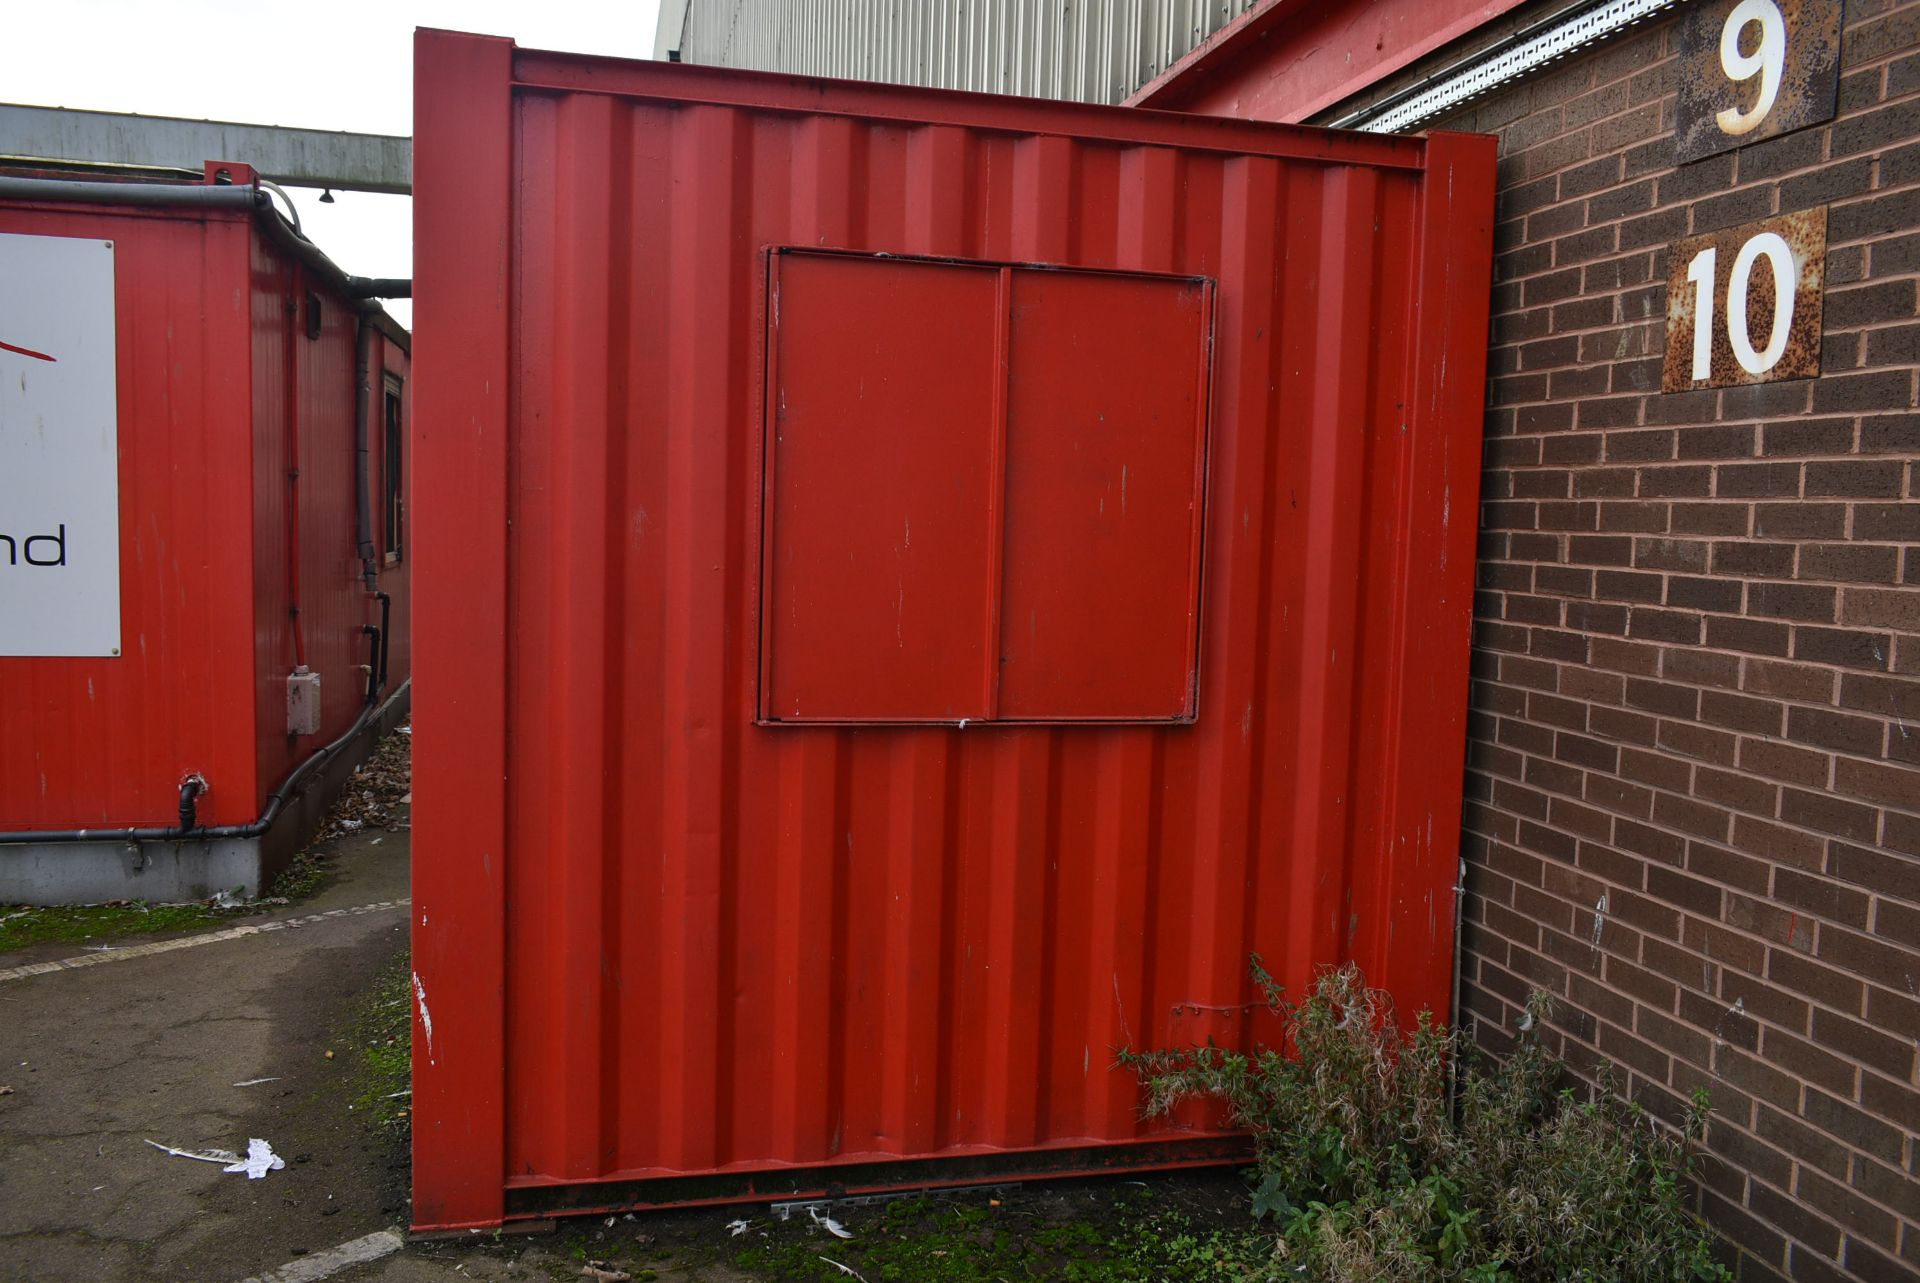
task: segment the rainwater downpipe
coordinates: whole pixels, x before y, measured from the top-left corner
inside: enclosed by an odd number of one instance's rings
[[[355,408],[356,508],[356,539],[366,589],[371,593],[378,589],[378,568],[372,532],[370,457],[370,431],[373,409],[371,370],[375,331],[364,312],[356,313]]]
[[[289,264],[283,334],[283,370],[285,437],[287,456],[286,532],[289,608],[296,669],[307,665],[301,609],[300,561],[301,557],[299,512],[300,502],[300,454],[298,363],[301,296],[301,280],[298,264]]]

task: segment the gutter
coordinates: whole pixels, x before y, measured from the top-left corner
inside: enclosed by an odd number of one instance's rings
[[[268,237],[371,319],[372,323],[405,350],[410,350],[411,336],[388,316],[376,299],[411,296],[411,280],[392,278],[372,278],[348,275],[274,209],[268,191],[255,183],[236,184],[127,182],[42,178],[0,175],[0,199],[32,203],[76,203],[100,206],[198,209],[249,213]]]

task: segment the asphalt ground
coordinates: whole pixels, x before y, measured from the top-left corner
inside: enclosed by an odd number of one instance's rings
[[[0,1097],[0,1279],[47,1283],[166,1280],[234,1282],[404,1221],[405,1174],[350,1108],[363,1059],[340,1040],[375,976],[406,948],[407,835],[374,830],[336,838],[338,876],[313,896],[269,915],[242,919],[227,929],[177,939],[193,944],[148,954],[134,938],[92,953],[66,943],[0,955],[0,973],[63,957],[101,958],[85,968],[0,980],[0,1086],[13,1089]],[[265,1139],[287,1165],[256,1181],[216,1165],[163,1154],[146,1143],[244,1153],[253,1137]]]

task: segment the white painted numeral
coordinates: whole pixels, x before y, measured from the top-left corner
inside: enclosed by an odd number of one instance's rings
[[[1777,99],[1782,79],[1786,54],[1786,21],[1776,0],[1742,0],[1729,15],[1722,32],[1720,47],[1721,64],[1728,78],[1736,83],[1749,80],[1756,74],[1762,76],[1759,97],[1750,112],[1734,107],[1717,112],[1716,120],[1722,130],[1729,135],[1744,135],[1758,126],[1767,115]],[[1755,23],[1759,23],[1761,35],[1758,49],[1752,55],[1740,52],[1740,39],[1746,28]]]
[[[1798,281],[1798,269],[1787,241],[1777,232],[1761,232],[1743,243],[1732,264],[1727,292],[1726,327],[1734,358],[1748,375],[1762,375],[1772,369],[1784,354],[1790,335]],[[1691,378],[1697,382],[1710,379],[1717,251],[1710,246],[1698,252],[1688,263],[1686,279],[1695,291]],[[1764,348],[1754,348],[1748,326],[1748,296],[1755,262],[1764,256],[1773,273],[1774,301],[1770,330]]]
[[[1738,251],[1731,270],[1728,293],[1727,320],[1729,338],[1735,358],[1747,373],[1757,375],[1770,370],[1781,358],[1789,338],[1798,275],[1788,243],[1776,232],[1763,232],[1748,240]],[[1764,255],[1772,268],[1775,290],[1771,330],[1764,349],[1756,350],[1750,340],[1747,321],[1747,295],[1754,261]]]
[[[1711,376],[1711,348],[1713,301],[1716,255],[1716,248],[1708,247],[1697,253],[1688,265],[1687,281],[1695,287],[1694,327],[1691,376],[1694,381],[1705,381]]]

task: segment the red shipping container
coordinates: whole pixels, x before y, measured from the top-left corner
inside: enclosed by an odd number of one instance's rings
[[[311,809],[289,802],[282,823],[256,839],[125,842],[111,831],[176,826],[183,778],[199,774],[209,787],[194,803],[201,828],[254,827],[282,782],[355,724],[367,705],[369,628],[383,624],[383,609],[366,582],[359,538],[370,539],[386,610],[389,695],[408,680],[409,557],[403,555],[402,502],[387,505],[387,440],[402,441],[408,394],[408,336],[382,312],[347,294],[344,274],[280,224],[245,165],[208,164],[203,184],[63,179],[58,173],[13,174],[0,192],[0,231],[18,246],[87,244],[111,254],[99,319],[114,337],[106,403],[117,411],[117,451],[104,457],[108,496],[117,503],[118,588],[105,603],[118,629],[115,653],[14,645],[0,660],[0,899],[192,898],[239,885],[250,891],[303,841]],[[369,365],[369,531],[358,530],[356,461],[357,359],[363,318]],[[300,663],[319,676],[320,707],[312,734],[289,735],[288,676]],[[61,368],[57,361],[17,359],[0,378],[29,380]],[[36,834],[105,829],[91,841],[36,840]]]
[[[1254,951],[1296,993],[1319,965],[1355,959],[1409,1011],[1449,1001],[1495,159],[1488,139],[1374,137],[1156,113],[541,53],[490,38],[422,32],[416,82],[420,719],[415,768],[415,1224],[422,1229],[486,1226],[564,1212],[1223,1160],[1245,1146],[1214,1123],[1147,1124],[1116,1049],[1271,1038],[1246,968]]]

